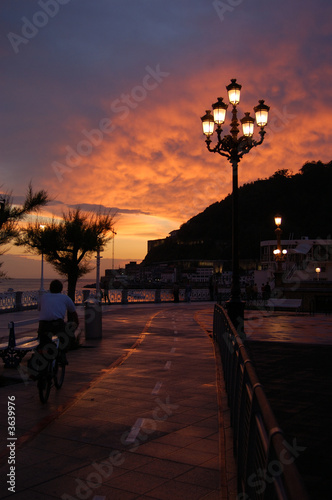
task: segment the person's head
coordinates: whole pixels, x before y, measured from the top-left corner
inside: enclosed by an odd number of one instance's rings
[[[59,280],[53,280],[50,284],[50,292],[53,293],[61,293],[63,288],[62,282]]]

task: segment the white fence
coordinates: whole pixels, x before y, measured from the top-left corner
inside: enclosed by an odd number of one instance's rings
[[[110,289],[106,301],[112,304],[139,303],[170,302],[174,300],[172,289]],[[37,308],[39,295],[39,291],[26,291],[22,292],[8,292],[0,293],[0,312],[13,311]],[[210,294],[208,289],[192,289],[190,301],[206,301],[210,300]],[[83,304],[90,294],[94,295],[96,290],[82,289],[76,291],[75,304]],[[185,289],[180,289],[179,294],[179,300],[182,302],[186,300]],[[105,297],[102,301],[105,302]]]

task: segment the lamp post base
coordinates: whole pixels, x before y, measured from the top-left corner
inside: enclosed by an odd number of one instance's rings
[[[231,299],[226,302],[226,307],[228,315],[231,321],[239,336],[244,339],[246,336],[244,330],[244,312],[245,302],[239,299],[237,300]]]
[[[278,288],[283,286],[283,271],[281,270],[277,270],[274,275],[275,277],[275,287]]]

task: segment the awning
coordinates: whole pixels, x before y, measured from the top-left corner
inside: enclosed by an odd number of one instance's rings
[[[307,242],[303,241],[294,248],[289,250],[289,253],[293,253],[306,255],[310,251],[312,247],[312,243]]]

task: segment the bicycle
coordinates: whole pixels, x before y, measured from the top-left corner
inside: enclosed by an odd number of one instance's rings
[[[62,387],[65,375],[65,370],[67,362],[65,352],[59,348],[60,342],[58,337],[54,337],[51,344],[45,346],[46,350],[44,353],[45,360],[47,360],[47,365],[38,376],[37,383],[39,396],[41,403],[46,403],[48,400],[53,381],[57,390]],[[56,347],[56,355],[54,358],[54,347]]]

